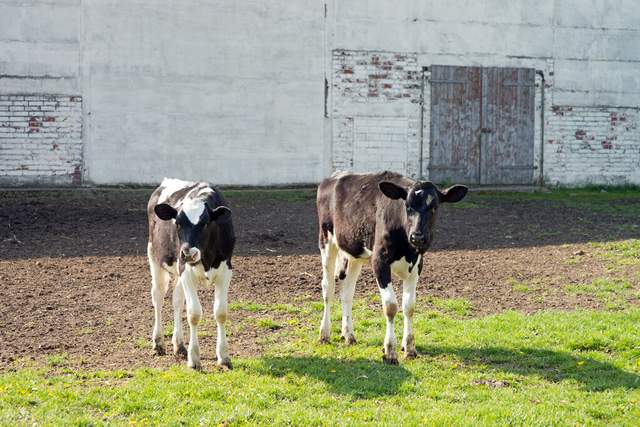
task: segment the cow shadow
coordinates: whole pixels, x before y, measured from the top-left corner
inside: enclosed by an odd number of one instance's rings
[[[545,349],[531,348],[508,349],[501,347],[456,347],[418,346],[418,352],[423,356],[437,357],[443,355],[453,355],[459,358],[463,364],[487,366],[489,370],[529,376],[537,376],[551,382],[574,381],[581,383],[585,390],[597,392],[619,388],[628,389],[640,389],[640,375],[626,371],[609,363],[598,361],[588,357],[576,356],[570,353]]]
[[[402,366],[391,366],[379,362],[361,358],[349,359],[323,358],[312,356],[283,356],[281,357],[267,357],[262,359],[262,363],[258,368],[259,374],[268,375],[280,378],[292,374],[321,381],[327,385],[332,393],[346,395],[356,399],[362,399],[393,395],[398,393],[402,384],[413,375]]]

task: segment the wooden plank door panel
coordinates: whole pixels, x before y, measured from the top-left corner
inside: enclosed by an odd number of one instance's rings
[[[431,70],[431,135],[429,168],[430,180],[441,183],[446,182],[478,183],[480,177],[479,162],[479,130],[481,99],[481,69],[477,67],[433,66]]]
[[[535,70],[514,68],[484,68],[482,79],[483,92],[482,107],[482,125],[480,142],[481,152],[480,158],[481,184],[532,184],[534,179],[533,172],[533,160],[535,81]]]

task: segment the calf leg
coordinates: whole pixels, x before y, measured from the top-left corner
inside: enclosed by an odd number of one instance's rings
[[[187,265],[180,278],[186,299],[188,321],[190,328],[190,336],[187,357],[188,366],[195,369],[201,369],[200,355],[197,331],[198,324],[202,314],[202,307],[199,300],[197,292],[197,283],[195,267]]]
[[[382,260],[378,259],[372,261],[374,273],[379,287],[383,307],[383,311],[386,319],[386,330],[384,342],[384,350],[383,362],[389,364],[398,364],[396,349],[396,340],[394,330],[394,319],[398,309],[398,304],[391,280],[390,266]]]
[[[362,265],[360,262],[353,260],[348,260],[346,271],[344,277],[341,281],[342,318],[342,336],[347,344],[351,345],[356,343],[354,332],[352,312],[353,299],[356,283],[361,271]]]
[[[403,281],[403,293],[402,304],[404,320],[404,326],[402,344],[405,353],[405,357],[408,359],[416,358],[417,354],[412,326],[414,313],[416,302],[416,287],[418,279],[417,274],[415,277],[411,277]]]
[[[218,365],[228,367],[230,370],[232,366],[229,355],[227,339],[225,329],[225,323],[228,315],[227,298],[228,290],[232,275],[232,270],[224,267],[215,280],[215,291],[214,314],[217,324],[217,344],[216,348],[217,360]]]
[[[174,314],[174,326],[172,340],[174,356],[185,358],[187,357],[187,351],[184,344],[184,337],[182,327],[182,313],[184,308],[185,298],[184,290],[180,279],[178,279],[173,291],[172,299]]]
[[[152,280],[151,292],[152,302],[154,310],[154,323],[152,335],[152,344],[154,352],[158,355],[164,355],[165,351],[164,340],[162,328],[162,310],[163,300],[167,290],[170,279],[169,273],[162,268],[155,260],[151,251],[151,243],[148,244],[148,258]]]
[[[320,329],[320,342],[328,343],[330,339],[331,324],[330,315],[330,305],[334,298],[335,290],[335,268],[337,249],[331,242],[327,242],[321,250],[323,272],[322,285],[324,308]]]

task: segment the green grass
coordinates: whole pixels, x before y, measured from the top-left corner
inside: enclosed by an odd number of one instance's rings
[[[47,365],[51,367],[57,367],[62,366],[67,363],[68,359],[68,355],[64,353],[60,353],[62,354],[53,354],[48,356],[46,360],[47,361]]]
[[[256,323],[259,328],[274,330],[281,329],[283,326],[275,321],[271,319],[267,318],[260,318],[262,319],[258,319]]]
[[[568,294],[587,295],[591,295],[595,297],[609,309],[620,309],[628,306],[628,300],[633,292],[633,288],[628,280],[616,278],[611,279],[607,278],[598,278],[588,283],[567,285],[564,289]]]
[[[166,338],[171,338],[173,335],[173,322],[166,324],[164,328],[163,335]]]
[[[543,191],[520,192],[506,191],[497,191],[485,192],[481,191],[476,194],[482,198],[489,197],[500,199],[515,200],[556,200],[561,201],[569,199],[577,200],[604,201],[627,199],[640,199],[640,186],[622,186],[618,187],[598,186],[587,186],[578,188],[567,188],[561,187],[553,189],[547,189]]]
[[[264,199],[277,200],[291,202],[301,202],[315,200],[316,196],[316,188],[310,189],[250,189],[232,190],[234,189],[223,190],[225,197],[231,200],[266,200]]]
[[[536,202],[557,203],[571,208],[610,215],[632,218],[640,218],[640,187],[633,186],[611,187],[590,186],[576,189],[560,188],[542,192],[481,192],[471,194],[470,200],[481,205],[489,205],[493,201],[530,202]]]
[[[602,243],[598,242],[591,243],[591,246],[597,249],[599,254],[611,262],[615,265],[640,265],[640,239],[629,239],[620,241],[606,242]]]
[[[428,303],[443,313],[452,315],[457,316],[463,317],[471,314],[473,308],[471,303],[467,300],[462,298],[441,298],[429,296],[427,298]]]
[[[230,310],[243,310],[248,311],[254,313],[265,313],[270,312],[291,314],[295,313],[299,313],[303,309],[301,307],[290,304],[281,303],[277,304],[262,304],[250,301],[237,301],[229,304]]]
[[[477,209],[488,208],[497,202],[530,203],[543,203],[571,208],[597,214],[601,214],[631,219],[640,217],[640,187],[634,186],[613,187],[589,186],[581,188],[564,188],[548,189],[544,191],[520,192],[508,191],[472,192],[462,201],[455,204],[447,205],[447,208],[462,209]],[[612,225],[622,232],[632,232],[637,230],[638,226],[634,224]]]
[[[523,280],[523,281],[511,278],[509,281],[509,283],[514,291],[523,293],[527,293],[539,291],[545,289],[545,283],[540,279]]]
[[[140,337],[141,338],[137,338],[134,342],[134,347],[138,349],[150,349],[152,348],[151,343],[149,339]]]
[[[542,312],[531,316],[512,311],[481,318],[460,317],[458,307],[467,305],[457,301],[437,304],[451,308],[452,314],[419,310],[414,319],[419,358],[393,367],[380,363],[384,321],[379,309],[357,303],[354,311],[357,345],[347,347],[339,341],[339,322],[333,322],[334,343],[317,344],[318,311],[309,306],[309,313],[294,313],[299,324],[286,339],[276,342],[262,358],[234,359],[234,371],[193,372],[179,363],[168,369],[142,369],[95,372],[66,367],[66,360],[0,373],[0,425],[32,424],[59,425],[219,425],[327,425],[331,424],[348,425],[637,425],[640,411],[640,309],[611,312],[582,311],[570,312]],[[397,333],[401,333],[401,314],[396,321]],[[339,320],[339,307],[335,307],[332,318]]]

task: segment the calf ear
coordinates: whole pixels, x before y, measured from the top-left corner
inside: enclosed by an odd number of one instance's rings
[[[209,212],[210,217],[212,221],[216,221],[220,219],[222,217],[227,216],[231,214],[231,210],[228,207],[224,206],[220,206],[216,208],[211,210],[208,206],[207,208]]]
[[[389,182],[380,182],[379,187],[384,195],[391,199],[401,199],[406,200],[407,196],[407,191],[403,188],[393,183]]]
[[[173,207],[165,203],[155,205],[154,210],[155,214],[162,220],[168,220],[176,218],[178,212]]]
[[[455,203],[463,199],[466,195],[468,191],[468,187],[461,185],[455,185],[441,192],[439,190],[439,198],[440,202]]]

